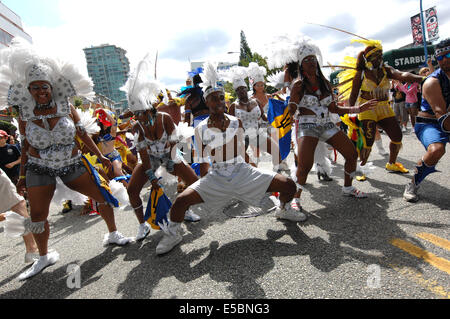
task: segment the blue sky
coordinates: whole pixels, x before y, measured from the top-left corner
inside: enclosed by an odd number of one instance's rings
[[[22,21],[26,23],[26,25],[34,27],[34,26],[38,26],[57,27],[62,24],[63,21],[61,20],[58,9],[58,3],[61,1],[55,0],[1,0],[1,2],[21,17]]]

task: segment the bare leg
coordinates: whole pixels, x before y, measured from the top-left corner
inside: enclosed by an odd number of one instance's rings
[[[27,189],[28,196],[28,200],[30,205],[30,209],[31,221],[35,223],[45,221],[45,225],[44,232],[37,234],[33,234],[36,243],[39,250],[40,257],[47,255],[48,249],[48,241],[50,233],[49,225],[47,221],[51,199],[52,199],[55,189],[55,185],[49,185],[45,186],[31,187]]]
[[[77,191],[82,194],[91,198],[99,203],[99,212],[101,216],[104,220],[107,225],[108,231],[111,233],[117,230],[115,223],[114,212],[112,207],[106,204],[103,196],[97,186],[92,180],[90,175],[87,172],[75,180],[68,183],[66,185],[73,190]]]
[[[384,119],[378,123],[384,130],[391,140],[390,147],[390,152],[389,163],[396,163],[397,159],[401,146],[402,137],[403,137],[400,127],[396,121],[394,117]]]
[[[145,222],[144,218],[143,203],[140,196],[142,189],[148,180],[148,178],[142,165],[143,164],[138,164],[134,170],[127,189],[131,206],[133,207],[135,214],[140,224],[142,224]]]
[[[170,219],[172,222],[179,223],[183,222],[185,212],[192,206],[198,204],[203,203],[203,200],[197,192],[192,189],[188,188],[180,194],[176,199],[171,208],[170,213]]]
[[[27,252],[33,253],[38,252],[38,248],[33,236],[33,234],[29,233],[23,237],[26,249],[26,253]],[[26,218],[27,218],[31,217],[29,216],[27,210],[26,203],[24,200],[19,203],[13,207],[12,206],[11,211],[15,212],[20,215]]]
[[[308,175],[312,168],[314,161],[314,153],[318,143],[318,138],[310,137],[303,137],[298,140],[298,154],[297,158],[298,158],[297,172],[296,174],[297,178],[297,182],[300,186],[304,186],[306,183]],[[297,191],[294,197],[296,198],[300,198],[302,190],[301,189]]]
[[[348,175],[356,171],[357,163],[357,159],[358,155],[355,147],[348,137],[341,131],[340,131],[330,139],[326,142],[334,147],[337,151],[343,155],[345,159],[344,169],[346,173],[345,172],[344,186],[348,187],[352,185],[352,176]]]

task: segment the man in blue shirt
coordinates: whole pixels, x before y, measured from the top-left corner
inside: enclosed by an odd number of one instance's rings
[[[435,55],[440,68],[427,77],[423,85],[422,92],[422,99],[419,113],[416,119],[415,131],[416,135],[426,149],[426,153],[417,163],[415,174],[411,182],[406,186],[403,197],[407,202],[417,202],[419,199],[417,192],[419,188],[419,184],[424,180],[427,175],[436,172],[435,167],[444,154],[446,145],[449,141],[450,125],[450,114],[448,108],[450,104],[450,37],[436,44]]]

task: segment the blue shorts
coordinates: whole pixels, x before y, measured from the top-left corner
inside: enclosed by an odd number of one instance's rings
[[[440,143],[445,144],[449,142],[449,134],[441,131],[439,124],[435,123],[415,123],[415,133],[418,138],[427,151],[429,145],[436,143]]]
[[[418,104],[416,103],[405,103],[405,107],[406,109],[411,108],[418,108]]]

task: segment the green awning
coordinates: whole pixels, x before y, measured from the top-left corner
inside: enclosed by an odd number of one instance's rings
[[[335,86],[339,84],[338,74],[344,70],[339,70],[332,72],[330,75],[330,81],[332,86]]]
[[[416,69],[422,66],[426,63],[425,59],[424,48],[421,46],[411,48],[399,49],[388,51],[383,54],[383,60],[396,69],[403,71],[409,70]],[[435,50],[435,46],[430,44],[427,48],[428,56],[432,58],[433,64],[435,64],[434,54]]]

